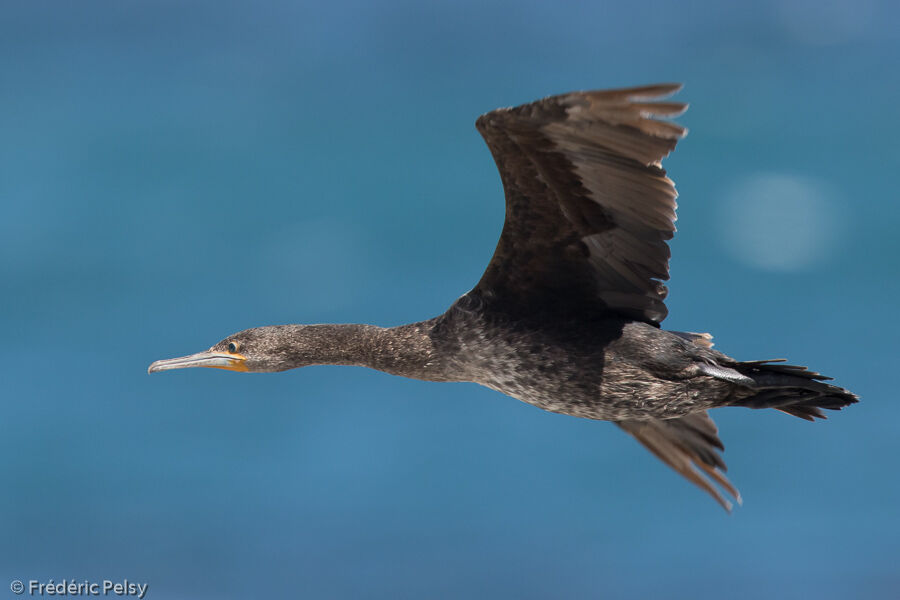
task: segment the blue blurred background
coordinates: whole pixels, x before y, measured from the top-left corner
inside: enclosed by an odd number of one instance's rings
[[[761,598],[885,598],[900,595],[897,369],[898,225],[900,7],[886,0],[774,0],[752,3],[410,2],[5,2],[0,20],[0,208],[2,416],[0,423],[0,598],[12,579],[123,579],[150,584],[149,598]],[[503,221],[502,190],[491,159],[472,123],[481,112],[569,90],[672,81],[686,82],[688,136],[666,164],[681,193],[667,328],[714,332],[718,348],[742,359],[785,357],[828,374],[863,397],[862,403],[815,425],[772,411],[716,410],[732,478],[745,494],[745,505],[730,516],[610,424],[549,414],[474,385],[420,383],[355,368],[323,367],[252,377],[205,369],[146,375],[150,361],[197,351],[245,327],[288,322],[368,322],[388,326],[435,316],[477,281],[492,252]]]

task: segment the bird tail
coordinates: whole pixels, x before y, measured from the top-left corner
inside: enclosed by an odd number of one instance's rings
[[[731,366],[739,373],[753,380],[752,386],[756,393],[733,402],[733,405],[757,409],[764,408],[773,408],[809,421],[827,418],[820,409],[837,410],[859,401],[857,396],[845,389],[824,382],[830,378],[800,366],[782,364],[784,359],[760,361],[739,362]]]

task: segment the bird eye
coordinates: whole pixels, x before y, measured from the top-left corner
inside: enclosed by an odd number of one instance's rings
[[[233,341],[228,344],[228,351],[232,353],[237,353],[237,352],[239,348],[239,344],[238,343]]]

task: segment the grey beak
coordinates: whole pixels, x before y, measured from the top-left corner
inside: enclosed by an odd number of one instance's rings
[[[244,365],[245,357],[237,354],[232,354],[221,352],[216,352],[206,351],[182,357],[160,360],[153,362],[148,369],[148,373],[153,373],[166,370],[197,367],[210,367],[242,371],[247,369]]]

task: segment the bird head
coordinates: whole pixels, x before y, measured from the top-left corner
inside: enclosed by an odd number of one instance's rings
[[[148,374],[166,370],[199,367],[207,367],[242,372],[276,372],[301,365],[290,354],[289,332],[281,330],[288,326],[276,326],[248,329],[228,336],[205,351],[181,357],[155,361],[148,367]]]

